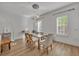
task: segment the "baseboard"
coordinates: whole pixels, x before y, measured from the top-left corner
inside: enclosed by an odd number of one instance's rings
[[[70,46],[79,48],[79,46],[71,44],[65,42],[54,40],[54,42],[59,42],[57,43],[65,44]]]

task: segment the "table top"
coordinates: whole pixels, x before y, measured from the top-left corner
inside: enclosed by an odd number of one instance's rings
[[[30,33],[35,37],[40,38],[46,35],[49,35],[47,34],[38,34]]]
[[[2,40],[1,39],[0,44],[5,44],[11,42],[11,40],[9,39],[5,39],[7,40]]]
[[[0,33],[0,35],[5,34],[11,34],[11,32],[6,32],[8,33]]]
[[[40,39],[41,38],[45,36],[48,36],[49,34],[49,33],[37,34],[30,32],[30,35],[31,33],[33,37],[38,38],[39,41]]]

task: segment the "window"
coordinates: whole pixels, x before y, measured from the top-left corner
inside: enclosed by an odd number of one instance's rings
[[[64,15],[64,16],[57,17],[57,34],[63,35],[67,34],[67,26],[68,16]]]
[[[41,31],[42,21],[35,21],[33,26],[33,30],[37,32],[40,32]]]
[[[38,32],[42,31],[41,30],[41,27],[42,21],[38,21]]]

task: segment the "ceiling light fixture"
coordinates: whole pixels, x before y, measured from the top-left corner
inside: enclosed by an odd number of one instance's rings
[[[38,4],[34,4],[31,6],[35,9],[38,9],[39,7],[39,5]]]
[[[35,11],[34,12],[34,13],[38,12],[39,6],[38,4],[33,4],[32,7]],[[37,13],[36,15],[34,15],[32,19],[34,20],[38,20],[39,16]]]

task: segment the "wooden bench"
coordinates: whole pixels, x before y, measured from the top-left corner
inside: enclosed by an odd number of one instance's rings
[[[11,43],[11,33],[3,33],[1,36],[0,46],[1,48],[1,54],[3,51],[3,47],[4,45],[8,45],[10,51],[11,47],[10,45]]]

